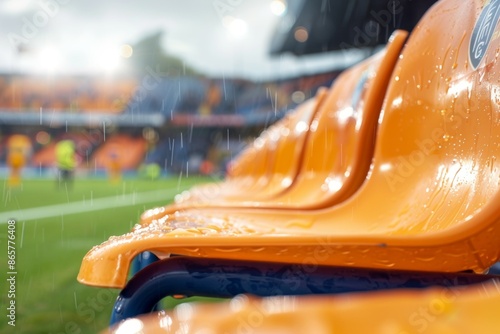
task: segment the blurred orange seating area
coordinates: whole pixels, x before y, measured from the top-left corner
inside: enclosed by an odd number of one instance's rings
[[[42,108],[52,111],[121,113],[125,108],[127,104],[132,97],[137,85],[136,79],[128,78],[106,78],[70,77],[14,76],[2,76],[0,80],[0,109],[15,112],[21,112],[38,111]]]
[[[147,150],[147,143],[145,139],[141,137],[137,138],[124,134],[118,134],[106,140],[96,151],[93,155],[90,163],[97,168],[109,168],[112,164],[114,160],[117,160],[122,169],[133,169],[138,168],[141,163],[142,162]]]
[[[117,134],[105,139],[101,137],[92,137],[83,133],[69,133],[48,144],[36,152],[31,160],[31,165],[37,167],[44,168],[48,168],[56,166],[56,155],[55,151],[56,145],[59,140],[66,139],[72,140],[75,144],[77,158],[78,164],[78,168],[85,169],[108,169],[112,161],[118,161],[122,170],[130,170],[138,168],[143,160],[147,150],[147,142],[141,137],[136,137],[126,134]]]

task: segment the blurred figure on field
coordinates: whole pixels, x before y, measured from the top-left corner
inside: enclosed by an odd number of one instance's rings
[[[62,140],[57,143],[56,148],[56,158],[58,169],[58,183],[60,187],[62,181],[71,186],[73,179],[73,173],[76,166],[75,145],[72,140]]]
[[[24,168],[25,163],[25,159],[23,151],[20,147],[9,148],[7,159],[7,163],[10,169],[10,172],[8,180],[8,185],[11,187],[15,187],[21,185],[21,170],[23,166]]]
[[[10,170],[8,181],[8,185],[11,187],[15,187],[21,185],[21,170],[25,165],[31,150],[31,143],[28,137],[21,135],[14,135],[9,138],[7,145],[8,154],[7,155],[7,164]]]
[[[216,108],[220,105],[222,98],[221,90],[219,86],[213,80],[209,82],[206,92],[204,100],[201,104],[198,109],[198,114],[206,116],[213,114]]]
[[[108,164],[108,173],[109,181],[114,184],[119,183],[121,180],[122,171],[121,170],[121,165],[118,153],[114,151],[110,153],[110,158]]]

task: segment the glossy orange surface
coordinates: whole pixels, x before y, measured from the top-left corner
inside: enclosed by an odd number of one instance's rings
[[[213,195],[220,193],[218,183],[202,192],[194,190],[188,191],[176,198],[176,204],[146,211],[141,217],[141,223],[146,224],[167,214],[193,207],[247,207],[293,209],[314,209],[327,207],[337,204],[351,196],[360,186],[365,179],[372,159],[378,118],[388,83],[407,35],[405,31],[397,31],[386,49],[341,74],[333,84],[311,123],[294,121],[295,131],[281,131],[278,135],[286,138],[281,138],[281,145],[271,157],[271,176],[264,181],[263,191],[248,192],[240,188],[235,190],[240,196],[222,197]],[[297,133],[309,131],[308,136],[297,137]],[[306,145],[301,143],[307,138]]]
[[[197,203],[216,200],[225,201],[246,197],[272,196],[278,194],[290,186],[291,183],[280,182],[282,178],[293,180],[297,175],[302,159],[304,144],[308,135],[308,130],[314,116],[324,100],[326,89],[321,87],[315,97],[303,103],[281,120],[266,129],[260,137],[255,140],[250,149],[257,148],[250,152],[244,151],[241,156],[235,162],[232,168],[231,177],[224,181],[196,187],[176,197],[176,202],[189,203],[187,206]],[[264,163],[257,154],[265,154],[267,159]]]
[[[237,296],[230,301],[219,304],[182,304],[173,311],[156,313],[126,320],[117,326],[103,333],[122,334],[145,334],[176,333],[193,334],[197,333],[298,334],[308,333],[321,334],[348,334],[359,333],[382,334],[463,334],[479,333],[484,334],[498,334],[500,327],[500,318],[497,313],[500,302],[500,287],[498,282],[492,282],[488,284],[463,288],[434,288],[423,291],[413,290],[390,291],[347,295],[307,297],[271,297],[263,299],[245,296]]]
[[[442,0],[430,9],[410,37],[401,55],[388,88],[379,123],[373,164],[367,180],[356,194],[339,206],[323,210],[298,211],[195,209],[166,216],[145,227],[136,227],[133,232],[111,239],[90,251],[83,260],[79,276],[80,282],[92,285],[121,287],[125,284],[130,260],[141,251],[150,250],[163,257],[173,254],[204,257],[271,261],[425,271],[452,271],[473,270],[481,273],[500,258],[500,161],[500,75],[498,27],[482,61],[475,70],[469,63],[469,47],[473,28],[486,2],[482,1]]]

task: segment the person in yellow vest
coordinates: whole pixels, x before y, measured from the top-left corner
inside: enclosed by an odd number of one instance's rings
[[[59,173],[58,174],[58,179],[59,185],[64,182],[70,185],[72,184],[73,176],[73,172],[76,166],[75,145],[73,141],[69,140],[62,140],[56,144],[56,159]]]

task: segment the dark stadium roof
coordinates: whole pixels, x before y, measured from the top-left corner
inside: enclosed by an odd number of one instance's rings
[[[381,44],[385,44],[393,31],[397,29],[412,30],[426,11],[436,0],[308,0],[289,0],[287,13],[282,19],[275,32],[270,49],[271,54],[275,55],[288,52],[299,55],[354,48],[374,47]]]

